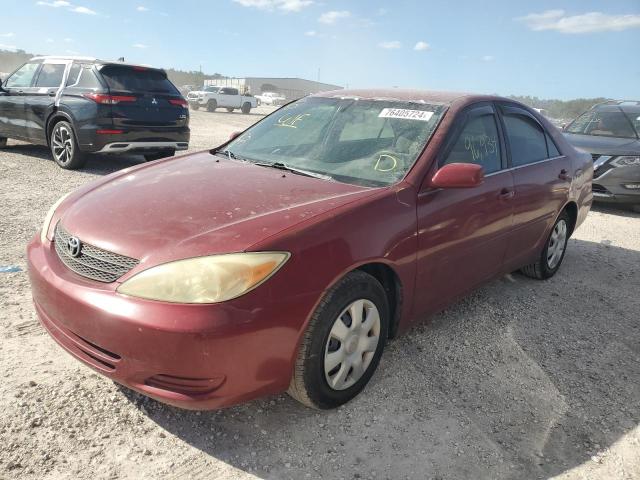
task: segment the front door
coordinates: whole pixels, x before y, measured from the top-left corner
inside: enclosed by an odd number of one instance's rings
[[[482,103],[463,112],[437,160],[440,167],[448,163],[473,163],[482,165],[485,173],[484,183],[474,188],[444,189],[427,189],[420,193],[417,201],[418,243],[416,289],[414,312],[418,314],[431,313],[443,307],[453,299],[501,272],[512,222],[512,204],[514,189],[512,173],[508,170],[498,121],[494,106],[490,103]]]
[[[71,62],[51,61],[45,61],[37,75],[32,87],[25,89],[24,99],[25,117],[27,129],[27,134],[30,141],[41,144],[46,144],[46,122],[52,112],[61,89],[67,66]]]
[[[24,139],[28,138],[24,108],[24,97],[25,93],[31,86],[40,64],[32,62],[24,65],[7,78],[3,86],[4,91],[0,92],[0,136]]]

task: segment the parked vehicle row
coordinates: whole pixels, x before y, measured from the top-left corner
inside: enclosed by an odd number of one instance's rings
[[[286,98],[278,93],[272,92],[264,92],[261,94],[256,96],[257,102],[258,100],[258,105],[264,104],[265,105],[269,105],[278,106],[286,104]]]
[[[239,109],[244,114],[249,114],[252,108],[258,107],[256,98],[248,94],[241,94],[237,88],[212,86],[207,86],[200,90],[193,90],[188,93],[187,98],[190,106],[195,110],[201,108],[206,108],[208,112],[213,112],[218,108],[224,108],[229,112]]]
[[[187,102],[169,80],[163,70],[119,62],[111,62],[85,57],[35,57],[7,77],[0,85],[0,147],[6,145],[7,137],[48,146],[54,159],[59,166],[66,169],[80,168],[85,162],[87,153],[114,154],[128,152],[142,153],[148,161],[174,155],[175,151],[188,149],[189,138],[189,114]]]
[[[572,147],[561,132],[535,111],[507,98],[392,89],[339,91],[313,95],[287,105],[212,150],[137,166],[95,181],[59,200],[51,209],[40,232],[28,246],[28,264],[36,311],[48,333],[73,356],[109,378],[163,402],[190,409],[218,408],[285,391],[307,406],[332,409],[360,393],[375,371],[388,338],[393,337],[486,281],[516,270],[539,280],[553,276],[562,264],[569,238],[585,219],[591,204],[592,158]]]

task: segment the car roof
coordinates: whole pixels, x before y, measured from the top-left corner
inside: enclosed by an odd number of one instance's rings
[[[517,103],[511,99],[489,95],[482,95],[464,92],[436,91],[411,89],[407,89],[387,88],[389,89],[347,89],[324,92],[319,93],[311,96],[317,97],[334,98],[356,98],[374,100],[391,100],[420,103],[425,103],[450,105],[458,100],[479,101],[502,100]]]
[[[621,110],[625,112],[636,114],[636,113],[640,113],[640,101],[630,100],[612,100],[596,105],[592,108],[601,111],[617,111]]]
[[[92,63],[100,65],[112,65],[130,67],[136,67],[157,70],[162,70],[162,69],[153,67],[149,65],[132,63],[127,62],[102,60],[95,57],[86,56],[60,55],[61,56],[54,55],[49,56],[40,56],[32,57],[29,61],[38,61],[53,60],[78,61]]]

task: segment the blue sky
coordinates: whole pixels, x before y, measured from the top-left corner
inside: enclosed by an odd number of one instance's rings
[[[130,61],[191,70],[201,68],[208,73],[218,72],[232,76],[286,76],[308,78],[350,87],[393,86],[540,96],[544,98],[608,97],[640,99],[640,0],[600,1],[583,0],[526,2],[499,0],[482,2],[467,0],[432,1],[420,0],[257,0],[174,1],[0,0],[0,48],[18,48],[33,52],[51,54],[80,54],[112,59],[123,56]]]

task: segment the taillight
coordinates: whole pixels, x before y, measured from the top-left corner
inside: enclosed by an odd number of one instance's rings
[[[169,103],[173,105],[186,107],[188,106],[188,102],[184,99],[169,99]]]
[[[130,102],[134,102],[138,99],[134,96],[113,95],[94,93],[86,93],[82,95],[85,96],[84,97],[94,101],[99,104],[105,104],[112,105],[120,103]]]

